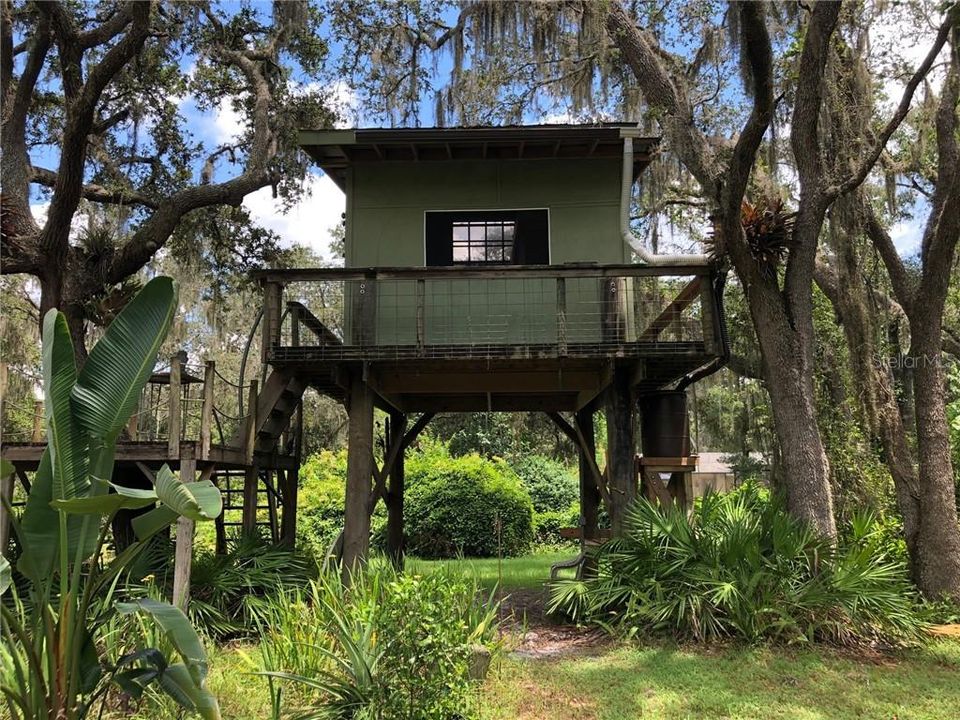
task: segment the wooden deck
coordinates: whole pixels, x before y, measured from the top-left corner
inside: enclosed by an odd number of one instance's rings
[[[585,265],[547,266],[309,269],[269,270],[258,274],[264,289],[263,360],[298,377],[321,392],[345,403],[352,377],[360,374],[374,393],[374,402],[386,411],[413,412],[524,411],[579,411],[607,389],[616,370],[628,376],[636,394],[664,388],[718,361],[725,349],[713,270],[706,266]]]

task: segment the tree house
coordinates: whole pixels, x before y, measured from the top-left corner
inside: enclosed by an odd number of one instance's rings
[[[286,381],[312,387],[344,403],[349,413],[348,473],[343,554],[347,569],[366,557],[371,513],[381,497],[388,505],[390,553],[402,558],[403,457],[406,446],[437,412],[540,411],[548,414],[580,449],[583,538],[596,539],[599,502],[607,504],[614,534],[621,529],[625,509],[638,492],[636,424],[638,398],[652,392],[684,386],[721,366],[726,350],[718,275],[703,258],[674,257],[665,262],[635,264],[625,238],[630,194],[659,143],[628,124],[431,129],[360,129],[300,133],[301,146],[346,194],[345,268],[269,270],[257,274],[264,290],[263,361]],[[373,407],[386,411],[392,419],[386,458],[379,467],[373,453]],[[599,469],[595,454],[594,413],[602,409],[607,415],[607,469]],[[677,458],[652,465],[687,466]]]

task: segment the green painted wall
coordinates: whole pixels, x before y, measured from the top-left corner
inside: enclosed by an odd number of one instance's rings
[[[354,166],[347,178],[347,203],[346,266],[424,266],[424,212],[432,210],[547,208],[549,212],[551,264],[574,262],[628,263],[630,253],[619,233],[620,159],[598,159],[504,160],[365,164]],[[427,343],[551,343],[556,341],[556,288],[553,281],[526,280],[496,281],[431,281],[426,289],[425,306]],[[380,283],[376,340],[379,345],[409,344],[415,341],[415,285],[411,283]],[[567,285],[568,339],[572,342],[595,342],[599,337],[599,280],[569,280]]]

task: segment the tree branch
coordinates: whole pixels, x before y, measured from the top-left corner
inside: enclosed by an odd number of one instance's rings
[[[97,103],[105,87],[141,49],[148,35],[153,3],[139,2],[124,5],[124,12],[131,15],[130,28],[120,41],[115,44],[91,70],[86,82],[67,94],[75,99],[67,104],[67,120],[63,136],[62,149],[53,198],[48,212],[47,221],[40,238],[41,246],[55,257],[64,252],[67,246],[70,222],[82,195],[83,177],[87,154],[88,137],[93,127]],[[45,5],[58,25],[58,42],[62,59],[65,52],[79,63],[79,56],[75,30],[62,7]],[[62,69],[64,86],[76,81],[67,65]]]
[[[933,45],[924,60],[909,80],[896,110],[875,141],[870,151],[865,154],[856,170],[848,178],[836,185],[830,186],[825,193],[830,200],[858,188],[876,164],[890,138],[908,114],[916,90],[924,79],[948,40],[951,28],[955,26],[960,13],[955,6],[947,12],[947,17],[941,25]]]
[[[81,193],[85,199],[101,203],[124,205],[139,205],[153,209],[158,207],[156,200],[133,189],[112,190],[96,183],[87,183],[82,186]],[[57,173],[49,169],[32,166],[33,182],[48,187],[55,187],[57,182]]]
[[[661,126],[673,149],[711,198],[716,199],[723,174],[714,151],[696,125],[686,89],[677,78],[673,78],[663,65],[662,56],[655,39],[647,33],[637,28],[621,2],[615,0],[610,3],[606,20],[607,31],[629,65],[653,111],[659,114]]]
[[[770,38],[766,27],[764,5],[760,3],[743,3],[731,7],[731,11],[741,13],[742,49],[746,56],[754,86],[753,103],[751,113],[736,142],[726,178],[724,190],[726,202],[725,213],[739,217],[741,204],[757,152],[772,118],[774,106],[772,69],[773,61]]]
[[[898,301],[907,312],[911,311],[914,300],[914,291],[913,284],[892,239],[877,216],[873,208],[867,200],[863,199],[861,203],[865,232],[880,256],[890,278],[893,291]]]

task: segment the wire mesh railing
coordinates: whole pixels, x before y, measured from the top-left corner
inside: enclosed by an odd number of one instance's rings
[[[283,352],[285,358],[372,358],[487,356],[559,355],[650,354],[697,350],[718,339],[713,319],[709,268],[655,268],[635,266],[558,266],[554,267],[486,269],[470,268],[420,268],[365,270],[272,271],[264,277],[268,297],[276,297],[265,320],[269,347]]]

